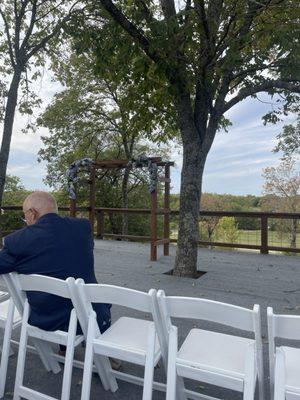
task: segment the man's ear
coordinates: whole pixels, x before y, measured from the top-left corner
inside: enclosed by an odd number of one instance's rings
[[[34,218],[34,221],[37,221],[39,219],[39,215],[38,211],[34,208],[31,208],[32,213]]]

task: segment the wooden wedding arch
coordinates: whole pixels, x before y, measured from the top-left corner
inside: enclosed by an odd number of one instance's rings
[[[170,233],[170,185],[171,181],[170,174],[170,167],[175,165],[173,161],[164,161],[159,157],[150,157],[147,159],[159,167],[163,168],[164,174],[162,178],[160,176],[159,181],[164,183],[163,209],[158,209],[157,188],[157,182],[154,190],[150,193],[151,199],[150,220],[150,261],[157,261],[157,248],[159,245],[163,245],[163,254],[168,257],[169,253]],[[88,182],[90,187],[89,192],[89,204],[88,208],[89,212],[89,218],[92,228],[94,228],[96,213],[101,210],[95,207],[96,193],[96,188],[97,170],[102,169],[125,169],[131,161],[125,160],[115,159],[117,160],[105,160],[92,162],[90,169],[90,176]],[[157,228],[157,215],[163,215],[163,237],[158,239]],[[70,199],[70,215],[76,217],[77,208],[76,199]],[[116,210],[123,213],[135,211],[134,209],[121,208]],[[143,166],[136,166],[136,168],[145,168],[144,164]]]

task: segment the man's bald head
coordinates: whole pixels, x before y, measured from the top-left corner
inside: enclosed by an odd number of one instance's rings
[[[23,204],[23,210],[27,224],[30,225],[34,224],[39,218],[46,214],[51,213],[57,213],[58,211],[57,203],[53,196],[47,192],[41,191],[37,191],[30,194],[25,200]]]

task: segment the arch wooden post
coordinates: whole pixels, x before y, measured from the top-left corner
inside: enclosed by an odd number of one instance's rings
[[[72,217],[76,217],[76,199],[71,199],[70,202],[70,216]]]
[[[155,187],[155,191],[151,193],[151,220],[150,224],[151,230],[151,247],[150,260],[153,261],[157,261],[157,187]]]
[[[75,218],[76,216],[77,207],[76,194],[76,184],[74,185],[75,199],[71,199],[70,202],[70,216]]]
[[[166,165],[165,168],[165,181],[164,202],[164,256],[168,256],[169,254],[170,231],[170,178],[170,165]]]
[[[90,179],[89,183],[90,183],[89,203],[89,219],[91,226],[92,230],[92,234],[94,234],[95,213],[95,182],[96,170],[95,165],[92,165],[90,173]]]

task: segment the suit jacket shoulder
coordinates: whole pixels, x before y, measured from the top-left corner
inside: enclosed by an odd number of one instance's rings
[[[5,245],[9,250],[11,254],[13,254],[18,253],[25,243],[28,243],[28,239],[29,241],[31,237],[32,239],[32,226],[27,226],[10,234],[5,237],[4,240]]]

